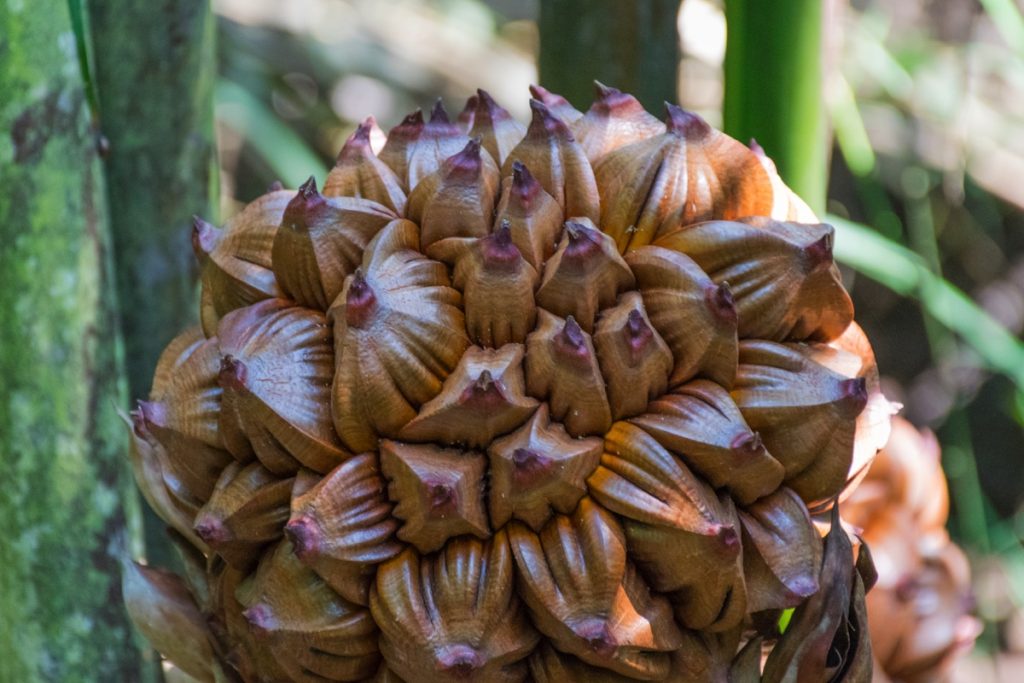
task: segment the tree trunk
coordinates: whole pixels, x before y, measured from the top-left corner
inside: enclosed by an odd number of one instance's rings
[[[564,96],[578,108],[586,109],[595,95],[591,84],[594,79],[635,95],[650,112],[660,115],[665,101],[676,103],[679,42],[677,22],[680,0],[540,0],[540,80],[543,85]]]
[[[828,143],[822,88],[822,58],[823,0],[727,0],[725,4],[728,33],[725,67],[724,130],[744,143],[754,137],[775,162],[783,180],[819,214],[824,212],[828,172],[827,165]]]
[[[138,681],[143,676],[120,594],[119,562],[127,553],[126,500],[135,500],[124,451],[125,431],[115,412],[124,395],[109,263],[104,188],[67,2],[60,0],[15,0],[0,4],[0,130],[0,312],[0,526],[0,681]]]
[[[175,335],[197,320],[196,269],[190,242],[192,215],[214,218],[217,174],[213,121],[213,88],[215,80],[214,23],[209,0],[178,0],[156,3],[145,0],[92,0],[88,3],[94,79],[98,95],[100,127],[110,146],[105,163],[112,234],[130,397],[146,398],[159,354]],[[173,565],[162,522],[146,509],[147,554],[155,564]]]

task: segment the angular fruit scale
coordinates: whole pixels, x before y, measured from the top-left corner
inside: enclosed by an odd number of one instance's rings
[[[837,525],[823,542],[812,524],[861,473],[888,435],[889,406],[879,392],[875,362],[832,258],[833,235],[782,182],[760,147],[748,148],[674,105],[662,123],[630,96],[599,84],[596,102],[585,114],[537,86],[526,128],[481,90],[454,123],[439,104],[427,121],[418,110],[393,129],[378,156],[370,147],[371,118],[347,140],[320,193],[312,177],[296,191],[271,190],[219,229],[197,219],[193,239],[202,274],[201,326],[174,339],[158,363],[151,397],[132,414],[133,461],[139,486],[178,539],[187,572],[184,579],[137,564],[126,570],[127,605],[148,638],[185,673],[201,681],[536,681],[869,680],[871,656],[862,616],[867,560],[855,570],[849,540]],[[777,633],[778,615],[796,607],[786,635]]]

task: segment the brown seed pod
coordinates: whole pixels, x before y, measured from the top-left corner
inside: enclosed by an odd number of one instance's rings
[[[717,283],[728,283],[739,316],[738,330],[740,338],[753,338],[780,341],[829,341],[840,336],[853,320],[853,305],[841,282],[841,277],[832,255],[834,228],[821,224],[808,225],[776,222],[759,216],[739,221],[714,221],[681,227],[658,238],[655,244],[689,255]]]
[[[326,178],[323,190],[324,197],[350,197],[367,199],[382,205],[397,215],[403,215],[406,205],[406,195],[398,178],[391,169],[374,154],[370,141],[371,132],[377,126],[374,119],[371,115],[361,123],[346,141],[337,158],[335,165]]]
[[[575,109],[563,96],[553,93],[538,85],[529,85],[529,91],[532,97],[545,105],[553,114],[561,119],[567,124],[571,125],[578,119],[583,116],[583,113]]]
[[[835,682],[870,680],[871,674],[871,646],[867,631],[867,622],[864,606],[865,587],[861,573],[854,568],[852,546],[839,522],[838,508],[833,508],[831,529],[825,539],[819,579],[820,589],[794,611],[787,629],[765,661],[762,680],[767,683],[795,680],[809,680]]]
[[[674,388],[696,376],[709,379],[727,388],[731,386],[735,376],[737,359],[737,317],[734,303],[728,286],[715,284],[692,260],[682,254],[659,247],[645,247],[626,254],[626,261],[635,276],[649,319],[673,354],[675,364],[668,385]]]
[[[181,578],[170,572],[129,561],[123,565],[122,579],[125,608],[144,635],[159,652],[173,661],[185,673],[198,680],[214,680],[215,672],[219,667],[214,657],[212,644],[213,636],[195,601]]]
[[[744,572],[747,588],[748,609],[753,612],[794,607],[819,590],[818,569],[821,563],[821,545],[819,536],[802,501],[790,489],[782,488],[776,492],[740,509],[739,514],[743,530]]]
[[[876,454],[889,440],[891,419],[901,407],[887,400],[881,390],[879,375],[872,349],[862,329],[855,323],[851,323],[841,336],[827,344],[797,344],[791,346],[813,361],[849,379],[864,378],[867,402],[863,411],[856,417],[852,462],[847,469],[845,486],[839,497],[841,502],[854,490],[870,468]],[[812,515],[822,511],[828,502],[811,507]],[[830,463],[819,463],[819,468],[826,468]],[[838,463],[831,463],[834,468]]]
[[[523,521],[538,532],[554,512],[570,514],[587,491],[586,480],[597,466],[603,449],[602,439],[596,438],[573,439],[560,424],[550,422],[547,404],[542,404],[527,423],[514,432],[493,442],[489,450],[491,479],[488,499],[491,519],[495,528],[500,528],[513,518]]]
[[[468,343],[459,293],[451,287],[444,265],[420,254],[417,226],[407,221],[395,221],[383,230],[367,248],[361,269],[347,279],[343,292],[327,314],[334,326],[335,354],[339,360],[334,378],[332,407],[335,427],[343,442],[354,451],[374,450],[379,436],[396,436],[401,428],[414,417],[421,406],[441,392],[443,380],[453,371]]]
[[[592,164],[596,165],[608,154],[622,147],[659,134],[664,131],[664,124],[646,111],[635,97],[595,81],[596,97],[589,110],[571,124],[571,130]]]
[[[239,603],[245,608],[243,614],[256,643],[268,649],[291,680],[301,683],[314,683],[325,679],[339,681],[359,681],[370,676],[377,668],[380,658],[377,642],[377,628],[368,610],[348,602],[332,591],[316,574],[299,562],[287,541],[283,541],[264,556],[255,573],[238,586],[236,593]]]
[[[405,680],[427,683],[442,683],[459,680],[487,683],[523,681],[527,673],[526,659],[539,638],[523,614],[521,604],[513,592],[513,562],[505,532],[499,532],[486,543],[470,538],[455,539],[434,555],[422,556],[410,549],[382,566],[371,594],[371,609],[382,630],[381,648],[388,666]]]
[[[330,381],[334,373],[330,330],[322,313],[292,306],[288,301],[269,300],[225,316],[218,329],[218,344],[222,357],[219,381],[225,396],[219,424],[228,449],[243,462],[255,455],[266,468],[278,475],[294,474],[301,465],[324,474],[348,456],[332,428],[329,407]]]
[[[524,136],[527,128],[511,117],[509,112],[496,103],[489,93],[478,88],[472,125],[469,135],[473,138],[480,137],[482,146],[499,166],[503,164],[511,151]]]
[[[680,623],[689,628],[706,628],[723,620],[722,627],[734,626],[743,615],[742,573],[736,563],[741,557],[738,524],[731,501],[717,496],[713,489],[641,429],[627,422],[617,422],[607,434],[601,464],[588,481],[592,496],[605,507],[619,515],[629,544],[630,554],[654,589],[671,594]]]
[[[809,504],[826,500],[836,495],[844,486],[853,456],[856,421],[867,403],[868,398],[865,377],[845,377],[814,361],[799,349],[766,341],[745,341],[740,343],[740,363],[732,396],[749,426],[759,433],[769,451],[785,468],[785,483]]]
[[[486,447],[496,436],[508,432],[522,424],[537,409],[537,401],[524,393],[525,385],[522,367],[524,348],[521,344],[507,344],[496,350],[473,347],[469,348],[454,371],[446,380],[440,394],[423,406],[419,414],[402,429],[399,435],[401,439],[414,442],[431,442],[474,448]]]
[[[281,537],[283,526],[288,517],[288,506],[294,479],[279,478],[257,462],[245,465],[235,462],[225,468],[210,499],[196,515],[194,529],[207,545],[234,567],[244,569],[251,567],[258,559],[264,545]]]
[[[220,318],[231,311],[247,306],[262,300],[282,296],[272,269],[272,245],[286,207],[295,195],[293,191],[275,190],[264,195],[249,204],[220,229],[198,218],[193,223],[192,245],[199,263],[202,294],[200,317],[204,333],[209,337],[214,335]]]
[[[531,266],[540,271],[557,246],[563,223],[562,210],[553,197],[545,191],[522,162],[516,160],[511,165],[511,176],[505,178],[503,189],[496,212],[495,233],[507,226],[513,242],[524,258]]]
[[[566,123],[553,114],[541,101],[533,99],[530,103],[533,116],[525,137],[509,154],[503,163],[501,176],[512,175],[512,166],[517,160],[527,167],[547,193],[551,195],[562,208],[564,217],[584,217],[596,222],[600,214],[600,200],[593,171],[582,148],[575,140]]]
[[[298,558],[323,578],[325,582],[346,599],[357,604],[368,605],[369,588],[378,564],[394,557],[404,548],[394,536],[400,523],[392,516],[393,506],[387,499],[385,482],[381,474],[377,454],[366,453],[356,456],[344,462],[308,490],[293,496],[291,503],[291,515],[284,530]]]
[[[453,266],[453,284],[463,295],[467,331],[471,340],[480,345],[495,348],[511,343],[522,343],[534,325],[536,318],[536,307],[533,294],[538,278],[537,272],[524,258],[514,240],[509,223],[503,223],[492,234],[476,239],[446,239],[434,244],[428,251],[428,255]]]
[[[166,450],[137,422],[133,425],[132,421],[125,418],[129,431],[130,446],[129,453],[134,478],[144,498],[156,515],[187,540],[193,546],[205,553],[210,551],[206,545],[193,531],[192,524],[200,506],[190,495],[180,499],[175,491],[178,487],[177,480],[170,471]]]
[[[483,484],[486,461],[481,453],[440,448],[432,445],[415,445],[386,440],[381,442],[381,469],[388,482],[388,497],[396,503],[393,514],[404,523],[397,533],[398,538],[413,544],[422,552],[430,552],[442,547],[448,539],[465,533],[487,540],[490,532],[484,500]]]
[[[195,241],[203,264],[202,328],[173,342],[158,367],[153,396],[133,416],[133,467],[147,499],[180,537],[189,587],[210,630],[211,670],[218,683],[486,681],[760,681],[762,654],[780,647],[772,677],[866,679],[861,593],[872,584],[864,547],[846,599],[848,617],[841,626],[819,605],[802,617],[801,639],[837,653],[824,671],[805,667],[803,644],[776,645],[778,611],[812,603],[823,580],[821,542],[809,520],[851,493],[887,434],[892,406],[882,397],[870,346],[857,326],[830,253],[831,234],[785,186],[759,147],[747,148],[675,106],[662,125],[629,95],[599,84],[597,99],[585,115],[543,88],[533,87],[532,120],[525,130],[483,90],[472,96],[454,123],[438,102],[427,124],[419,112],[397,125],[376,157],[380,135],[369,118],[349,138],[319,195],[311,182],[293,194],[274,187],[220,231],[199,223]],[[201,650],[176,657],[210,660]],[[893,562],[899,548],[881,547]]]
[[[219,357],[216,340],[205,340],[196,327],[175,338],[159,359],[150,401],[140,401],[132,416],[134,437],[147,443],[137,444],[137,455],[150,457],[151,467],[156,466],[170,495],[191,509],[208,501],[221,471],[232,461],[217,426],[222,394],[217,379]],[[159,455],[159,465],[151,459]]]
[[[601,225],[623,252],[651,243],[664,231],[715,217],[728,219],[754,215],[764,215],[771,210],[772,190],[766,173],[757,157],[739,142],[713,129],[697,115],[672,105],[667,105],[667,119],[663,133],[620,148],[601,158],[595,166],[595,174],[602,193]]]
[[[373,236],[397,216],[389,209],[371,200],[347,197],[329,198],[318,193],[314,178],[310,177],[301,187],[287,207],[275,237],[272,250],[274,270],[283,294],[300,305],[325,311],[341,291],[344,281],[360,264],[363,251]]]
[[[586,218],[575,218],[566,222],[558,248],[545,265],[543,277],[536,295],[538,305],[559,317],[573,317],[586,332],[591,333],[598,311],[614,304],[619,293],[634,287],[634,280],[629,268],[615,249],[612,241]]]
[[[431,113],[429,122],[424,122],[422,112],[418,110],[410,114],[399,124],[389,131],[386,143],[378,156],[398,177],[406,194],[410,195],[423,179],[438,170],[444,161],[464,148],[469,140],[457,125],[451,123],[442,103],[438,100]]]
[[[614,420],[643,413],[649,402],[665,393],[672,370],[672,351],[651,324],[643,303],[643,299],[638,292],[628,292],[619,297],[618,305],[601,312],[594,335],[594,344],[608,390],[608,400]]]
[[[577,437],[602,434],[611,423],[611,412],[592,339],[571,316],[564,320],[543,310],[539,314],[537,329],[527,338],[526,375],[527,391],[530,395],[548,402],[553,418],[563,423],[570,434]]]
[[[714,486],[727,488],[739,504],[748,504],[778,489],[784,475],[784,468],[765,448],[759,435],[752,431],[725,389],[708,380],[694,380],[652,402],[645,414],[630,421],[650,434],[665,448],[676,454]]]
[[[478,137],[469,141],[462,150],[446,159],[436,171],[424,177],[409,196],[408,218],[419,225],[421,246],[425,249],[437,241],[450,237],[482,237],[490,232],[494,206],[500,180],[497,166],[483,147]]]
[[[662,596],[652,594],[626,557],[626,539],[614,517],[588,498],[583,498],[572,516],[557,515],[537,535],[518,522],[509,524],[509,539],[516,559],[520,591],[533,616],[534,623],[558,650],[572,654],[589,664],[608,669],[627,677],[652,680],[664,679],[670,669],[669,652],[680,645],[681,635],[673,622],[668,603]]]

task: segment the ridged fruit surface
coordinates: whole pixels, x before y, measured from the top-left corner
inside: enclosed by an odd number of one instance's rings
[[[870,650],[862,620],[866,569],[855,570],[849,540],[836,524],[824,543],[812,523],[859,474],[887,437],[889,410],[877,387],[877,368],[831,254],[835,234],[784,186],[764,152],[731,139],[691,113],[669,104],[662,122],[628,95],[599,84],[596,102],[583,114],[543,88],[532,88],[530,125],[519,124],[483,90],[453,122],[439,104],[427,120],[417,111],[391,130],[381,150],[371,147],[372,118],[353,132],[320,191],[312,178],[296,191],[271,190],[219,228],[197,219],[193,240],[202,276],[201,326],[172,341],[158,365],[151,395],[133,414],[133,460],[141,489],[178,538],[188,570],[183,580],[140,566],[133,575],[132,611],[156,646],[201,681],[574,681],[869,680]],[[781,638],[773,625],[783,610],[796,607],[790,628]]]

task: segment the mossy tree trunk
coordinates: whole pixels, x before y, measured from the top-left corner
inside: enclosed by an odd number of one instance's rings
[[[0,4],[0,364],[0,636],[0,681],[142,681],[140,661],[120,597],[119,565],[128,544],[125,500],[135,500],[124,453],[125,431],[115,412],[124,394],[109,256],[104,184],[66,0],[12,0]]]
[[[195,261],[190,244],[192,215],[214,218],[217,177],[213,116],[213,89],[215,80],[214,23],[209,0],[177,0],[155,3],[148,0],[90,0],[88,19],[92,48],[91,63],[97,92],[100,128],[109,144],[105,167],[130,397],[146,398],[158,355],[176,334],[196,321]],[[156,565],[173,563],[162,523],[147,509],[146,538],[148,556]]]
[[[660,114],[665,101],[676,102],[679,47],[677,17],[680,0],[540,0],[540,78],[542,85],[564,96],[577,107],[586,110],[593,98],[594,92],[591,83],[595,79],[636,96],[649,111]]]

